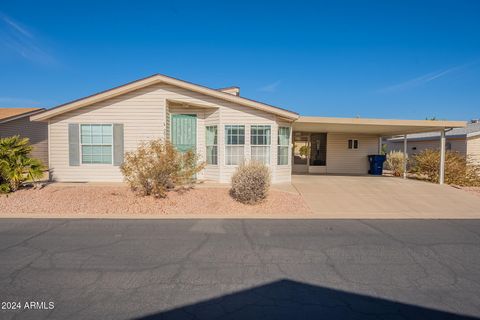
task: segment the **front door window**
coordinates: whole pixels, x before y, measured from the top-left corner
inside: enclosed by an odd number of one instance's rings
[[[326,133],[312,133],[310,137],[310,166],[326,166]]]

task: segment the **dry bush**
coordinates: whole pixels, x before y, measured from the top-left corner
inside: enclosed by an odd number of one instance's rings
[[[480,186],[480,166],[468,161],[468,158],[457,152],[447,151],[445,158],[445,183],[454,185],[465,186]],[[417,174],[429,181],[438,183],[439,179],[440,153],[439,150],[427,149],[413,157],[413,161],[412,172]]]
[[[132,190],[142,195],[152,195],[156,197],[165,197],[168,190],[178,186],[183,186],[190,183],[195,179],[195,175],[204,168],[204,163],[198,163],[198,157],[192,150],[184,153],[177,151],[171,143],[157,139],[141,144],[135,151],[126,153],[124,162],[121,167],[121,171],[124,176],[124,179],[129,185]]]
[[[265,199],[267,195],[270,185],[271,177],[269,168],[264,164],[256,162],[252,162],[240,165],[232,177],[231,182],[232,184],[230,192],[231,196],[236,200],[242,203],[249,204],[255,204]]]
[[[386,169],[390,170],[392,171],[394,176],[400,176],[403,174],[404,170],[404,163],[406,160],[408,164],[408,157],[404,160],[404,153],[400,151],[391,151],[387,154],[385,163],[386,165]]]

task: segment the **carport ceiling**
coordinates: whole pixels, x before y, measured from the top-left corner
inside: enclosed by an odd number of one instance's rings
[[[382,136],[390,136],[414,133],[440,131],[444,129],[460,127],[465,127],[467,122],[459,121],[413,120],[368,119],[356,118],[336,118],[314,117],[300,117],[293,124],[293,131],[316,132],[325,132],[367,134]]]

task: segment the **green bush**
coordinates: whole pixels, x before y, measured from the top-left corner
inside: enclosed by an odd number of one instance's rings
[[[386,158],[386,162],[385,163],[386,169],[391,170],[394,176],[402,176],[404,171],[404,164],[406,160],[408,164],[408,157],[404,160],[404,153],[399,151],[391,151],[387,154]]]
[[[121,171],[125,180],[129,185],[132,190],[144,196],[151,195],[162,198],[166,197],[168,189],[171,189],[177,186],[182,186],[192,182],[195,178],[195,175],[204,168],[204,163],[198,163],[198,156],[192,151],[188,151],[184,153],[177,151],[171,143],[157,139],[141,144],[135,151],[126,153],[124,162],[121,166]]]
[[[0,192],[4,193],[16,191],[25,181],[30,180],[34,181],[43,177],[43,172],[45,168],[40,160],[30,157],[30,154],[33,148],[29,143],[29,138],[21,138],[18,136],[0,138]]]
[[[480,186],[480,166],[472,162],[468,161],[467,157],[457,152],[446,151],[445,160],[445,183],[454,185],[465,186]],[[440,153],[438,150],[426,149],[413,157],[411,173],[415,173],[429,181],[437,183],[439,182]]]
[[[254,204],[266,199],[270,185],[271,177],[269,169],[266,165],[256,162],[251,162],[249,163],[240,165],[232,177],[231,182],[232,184],[230,192],[231,196],[238,201],[247,204]]]

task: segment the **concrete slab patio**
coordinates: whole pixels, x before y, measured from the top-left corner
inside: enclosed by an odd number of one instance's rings
[[[303,197],[313,212],[316,218],[357,219],[463,219],[480,218],[480,197],[446,185],[439,185],[420,181],[380,176],[344,176],[322,175],[293,175],[292,184]]]

